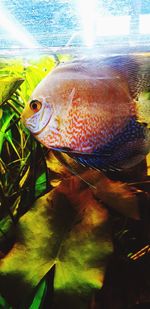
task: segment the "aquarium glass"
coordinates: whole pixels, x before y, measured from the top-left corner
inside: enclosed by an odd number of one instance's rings
[[[137,0],[133,1],[108,0],[110,1],[96,0],[91,1],[77,0],[62,0],[50,1],[46,0],[16,1],[2,0],[0,6],[0,21],[1,25],[0,34],[1,53],[8,53],[13,50],[20,48],[34,48],[38,49],[61,48],[90,47],[96,47],[100,48],[99,52],[117,49],[124,51],[124,49],[143,50],[147,50],[149,46],[150,24],[149,20],[150,8],[149,0],[141,1]]]

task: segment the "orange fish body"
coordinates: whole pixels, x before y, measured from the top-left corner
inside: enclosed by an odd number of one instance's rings
[[[133,97],[132,89],[128,82],[128,77],[122,70],[118,70],[116,66],[104,61],[94,60],[86,60],[82,61],[76,61],[58,66],[50,73],[46,77],[36,88],[33,93],[29,104],[25,109],[23,113],[22,118],[25,124],[38,140],[47,147],[59,150],[66,151],[82,163],[99,168],[112,165],[116,166],[125,166],[127,160],[133,164],[133,160],[135,156],[140,160],[149,149],[149,138],[147,142],[147,130],[143,125],[138,123],[136,102]],[[129,159],[124,156],[125,149],[130,149],[130,154]],[[139,142],[141,147],[138,154]],[[118,155],[118,164],[117,161],[117,153]]]

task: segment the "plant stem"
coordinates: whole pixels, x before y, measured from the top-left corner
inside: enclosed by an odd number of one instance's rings
[[[21,115],[21,111],[20,113],[17,108],[9,101],[5,102],[20,116]]]

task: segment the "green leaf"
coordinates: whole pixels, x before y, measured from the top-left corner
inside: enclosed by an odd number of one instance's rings
[[[1,121],[0,136],[0,154],[2,150],[3,143],[6,137],[5,134],[5,132],[7,128],[10,124],[10,122],[13,118],[15,116],[14,112],[13,114],[9,114],[7,111],[6,114],[5,112]]]
[[[25,70],[25,82],[21,85],[21,89],[20,94],[24,102],[26,102],[29,98],[34,89],[41,80],[54,68],[56,64],[53,57],[45,56],[37,60],[31,60]]]
[[[0,77],[0,104],[4,103],[5,102],[10,99],[14,92],[19,88],[22,83],[23,83],[24,79],[15,77]]]
[[[7,140],[10,144],[14,150],[17,155],[20,160],[21,158],[17,149],[13,141],[12,140],[12,139],[8,132],[5,134],[5,136]]]
[[[40,195],[46,188],[46,174],[45,172],[43,173],[38,177],[36,181],[35,186],[36,197]]]
[[[3,246],[6,241],[7,240],[10,246],[10,243],[15,234],[15,227],[10,217],[11,216],[7,216],[3,218],[0,222],[0,250],[2,254],[3,252],[3,248],[4,250]]]
[[[3,119],[1,121],[0,138],[0,153],[1,153],[4,141],[7,140],[10,144],[17,155],[19,159],[20,157],[20,156],[16,146],[15,145],[14,141],[13,143],[12,133],[10,129],[9,131],[5,133],[5,132],[9,126],[12,119],[15,118],[15,113],[11,113],[7,110],[6,110],[3,115]]]
[[[8,304],[2,296],[0,294],[0,308],[11,309],[12,309],[12,307],[8,305]]]
[[[34,59],[29,62],[32,64],[34,64],[34,66],[36,65],[40,70],[43,74],[44,75],[45,75],[53,69],[56,65],[56,63],[54,57],[48,56],[42,56],[40,59],[36,60]]]
[[[47,286],[46,288],[46,280],[42,280],[42,281],[39,286],[35,296],[32,303],[29,308],[30,309],[40,308],[42,301],[44,297]]]
[[[107,257],[112,253],[112,244],[110,239],[107,210],[102,207],[94,198],[89,189],[85,188],[80,189],[80,179],[73,177],[69,178],[56,188],[36,201],[31,210],[26,213],[20,220],[18,226],[16,243],[7,256],[1,260],[0,273],[0,291],[12,305],[16,305],[26,299],[33,291],[40,281],[54,265],[56,269],[54,278],[55,300],[55,308],[64,308],[66,299],[71,302],[67,308],[86,308],[93,291],[101,288],[104,276]],[[76,189],[75,182],[78,188]]]
[[[24,71],[24,65],[22,60],[20,59],[9,59],[9,63],[7,59],[7,62],[6,59],[3,59],[3,62],[0,63],[0,74],[3,75],[8,75],[6,76],[15,75],[16,77],[16,73],[18,77],[18,74],[22,74]]]

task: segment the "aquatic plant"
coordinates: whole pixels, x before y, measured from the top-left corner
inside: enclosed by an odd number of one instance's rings
[[[0,147],[1,157],[0,166],[2,178],[1,189],[0,224],[0,291],[1,295],[0,300],[1,306],[5,308],[45,308],[53,305],[57,308],[94,308],[96,297],[102,285],[106,262],[113,249],[109,231],[108,212],[92,195],[87,185],[82,183],[82,178],[78,178],[72,175],[65,165],[64,167],[54,153],[49,152],[36,141],[22,125],[20,118],[22,110],[34,88],[39,82],[58,62],[69,58],[59,55],[56,57],[46,56],[36,60],[12,60],[8,62],[1,60],[0,67],[0,119],[1,123],[0,140]],[[131,230],[131,225],[138,225],[132,221],[115,214],[113,222],[116,227],[115,234],[115,251],[121,258],[126,260],[124,266],[134,262],[130,259],[143,242]],[[143,263],[138,261],[137,266],[143,267]]]
[[[20,60],[12,60],[8,62],[1,60],[0,69],[0,122],[1,126],[0,137],[0,149],[1,157],[0,161],[1,179],[1,197],[0,220],[0,248],[2,257],[13,247],[15,236],[17,223],[19,219],[31,206],[36,197],[46,190],[49,185],[47,179],[47,169],[44,157],[43,150],[37,142],[33,140],[29,133],[22,125],[20,121],[20,116],[25,103],[28,99],[33,89],[38,83],[55,64],[54,57],[43,57],[38,62],[30,63],[32,62],[25,63]],[[37,171],[37,166],[39,167]]]

